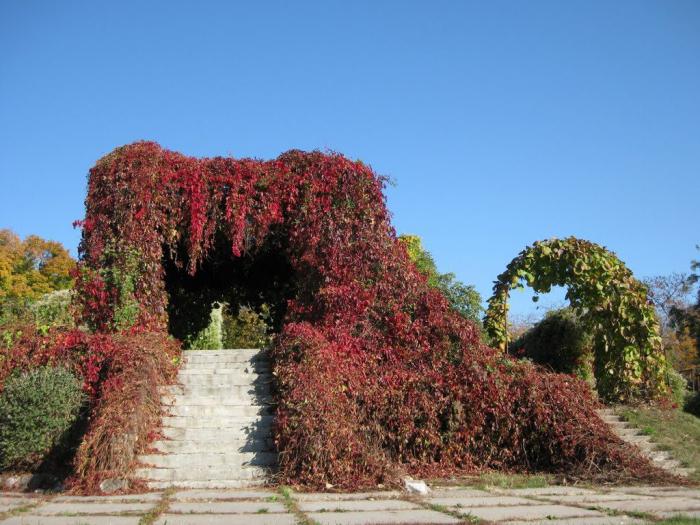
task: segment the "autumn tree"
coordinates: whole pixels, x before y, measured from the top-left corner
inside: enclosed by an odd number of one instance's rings
[[[58,290],[69,288],[72,284],[71,272],[75,266],[75,261],[60,242],[46,240],[33,234],[22,240],[10,229],[2,229],[0,233],[0,317],[5,316],[10,309],[22,308],[46,294]]]

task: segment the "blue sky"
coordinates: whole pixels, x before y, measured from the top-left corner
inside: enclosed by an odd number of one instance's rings
[[[79,236],[70,223],[83,215],[87,171],[99,157],[119,145],[145,138],[193,156],[229,155],[271,158],[290,148],[335,150],[365,161],[398,183],[386,193],[397,231],[421,235],[442,271],[453,271],[488,297],[492,281],[522,248],[540,238],[575,235],[609,246],[641,277],[687,270],[700,238],[700,2],[689,0],[478,2],[457,1],[181,2],[47,2],[3,0],[0,9],[0,226],[59,240],[75,251]],[[515,313],[533,312],[530,294],[519,294],[512,300]]]

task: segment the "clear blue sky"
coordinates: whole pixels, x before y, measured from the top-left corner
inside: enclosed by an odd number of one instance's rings
[[[0,226],[57,239],[75,251],[79,236],[70,223],[83,215],[87,171],[96,160],[116,146],[146,138],[187,154],[273,157],[290,148],[335,150],[365,161],[398,183],[387,194],[397,231],[420,234],[443,271],[453,271],[488,297],[492,281],[524,246],[542,237],[576,235],[605,245],[619,254],[639,277],[687,270],[700,238],[700,8],[699,1],[457,1],[179,2],[175,1],[61,2],[2,0],[0,8]],[[513,303],[517,314],[534,309],[526,294]]]

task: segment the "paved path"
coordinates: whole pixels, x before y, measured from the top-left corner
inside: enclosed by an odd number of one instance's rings
[[[526,524],[541,523],[567,525],[640,524],[679,514],[700,518],[700,490],[680,487],[622,487],[593,489],[552,486],[545,488],[517,489],[479,489],[452,487],[435,487],[428,497],[419,498],[396,492],[327,494],[315,493],[287,493],[271,490],[190,490],[122,496],[102,496],[84,497],[59,495],[51,497],[0,492],[0,524],[5,525],[141,525],[153,523],[160,525],[223,525],[348,524],[434,524],[479,523]]]

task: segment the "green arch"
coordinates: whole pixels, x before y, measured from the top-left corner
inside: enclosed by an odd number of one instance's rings
[[[577,314],[581,315],[594,338],[595,373],[597,390],[602,399],[609,402],[620,402],[638,399],[652,399],[662,397],[668,393],[667,380],[667,363],[663,354],[658,322],[653,304],[648,300],[646,288],[614,253],[597,244],[573,237],[534,242],[511,261],[495,283],[484,320],[485,329],[495,346],[506,351],[508,342],[507,329],[508,297],[511,289],[523,288],[525,283],[539,294],[549,292],[552,286],[567,286],[566,297]]]

